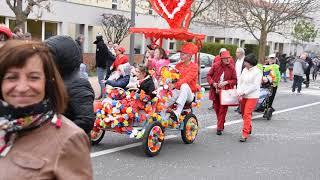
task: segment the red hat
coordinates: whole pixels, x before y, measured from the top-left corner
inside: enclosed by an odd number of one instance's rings
[[[118,50],[122,53],[126,52],[125,51],[125,48],[121,46],[120,46],[116,49]]]
[[[221,52],[220,58],[222,59],[225,58],[230,58],[231,57],[229,51],[225,51]]]
[[[192,55],[197,53],[198,51],[198,47],[194,44],[190,42],[186,43],[180,48],[182,49],[179,51],[187,54],[191,54]]]
[[[5,26],[1,25],[0,26],[0,33],[4,33],[9,39],[13,37],[13,34],[10,29]]]

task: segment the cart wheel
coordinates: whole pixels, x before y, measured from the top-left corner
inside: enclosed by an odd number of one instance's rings
[[[91,130],[90,134],[91,138],[91,143],[92,145],[96,145],[100,143],[100,142],[103,138],[105,133],[105,130],[100,129],[99,132],[94,132],[96,131]]]
[[[156,156],[160,151],[161,150],[165,135],[164,134],[164,130],[160,122],[156,121],[156,122],[151,123],[147,128],[145,132],[145,136],[143,142],[143,147],[145,154],[151,157]]]
[[[181,129],[181,134],[182,140],[183,140],[185,144],[189,144],[193,143],[196,138],[199,129],[198,122],[198,121],[195,115],[193,114],[188,114],[184,119],[184,127],[182,131]]]
[[[272,108],[268,108],[266,114],[266,118],[267,120],[271,120],[273,111]]]

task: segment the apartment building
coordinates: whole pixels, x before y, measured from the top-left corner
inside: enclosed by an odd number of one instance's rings
[[[25,24],[25,29],[32,34],[35,39],[43,40],[54,35],[69,35],[74,38],[79,34],[84,34],[86,38],[84,46],[84,51],[89,53],[94,52],[94,47],[93,42],[97,33],[100,32],[103,34],[103,30],[101,26],[101,16],[103,13],[116,14],[121,14],[130,18],[131,0],[53,0],[51,8],[52,12],[43,11],[41,18],[37,19],[35,14],[31,14],[28,20]],[[240,46],[244,46],[244,44],[257,44],[258,42],[247,32],[241,29],[219,26],[219,20],[222,21],[223,10],[219,9],[219,4],[216,4],[198,18],[190,25],[190,31],[197,33],[207,34],[206,41],[233,44]],[[136,27],[147,27],[168,28],[166,22],[155,13],[147,0],[136,0]],[[289,54],[300,53],[303,48],[293,44],[291,38],[282,36],[278,34],[270,33],[268,37],[268,44],[270,47],[270,52],[281,52]],[[0,23],[5,23],[8,27],[13,28],[15,22],[13,13],[4,0],[0,0]],[[135,48],[138,53],[143,53],[148,42],[142,35],[137,34],[135,37]],[[168,40],[164,42],[164,48],[172,51],[176,51],[176,42],[173,40]],[[208,17],[215,19],[218,24],[203,23],[203,21],[209,21]],[[129,49],[129,37],[122,42],[122,45]],[[317,51],[318,44],[314,43],[308,48],[313,51]]]

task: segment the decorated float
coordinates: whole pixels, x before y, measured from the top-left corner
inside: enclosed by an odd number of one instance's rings
[[[173,67],[165,67],[161,69],[160,87],[155,91],[156,95],[153,99],[147,95],[142,91],[138,91],[130,89],[126,90],[119,88],[110,88],[106,90],[106,98],[95,102],[94,107],[96,114],[96,118],[94,127],[91,133],[91,140],[94,145],[99,143],[103,138],[106,131],[110,131],[123,134],[127,134],[130,138],[142,139],[144,152],[149,156],[155,156],[160,152],[165,138],[165,129],[171,129],[181,131],[181,136],[184,143],[189,144],[193,143],[199,130],[199,126],[197,118],[193,113],[193,108],[200,106],[200,102],[204,94],[204,89],[199,86],[193,102],[186,104],[180,117],[175,121],[170,118],[170,112],[175,109],[175,106],[169,107],[164,106],[167,101],[172,95],[172,91],[168,88],[168,84],[178,80],[180,76],[178,72]],[[131,28],[130,33],[143,33],[145,37],[150,39],[153,44],[161,47],[163,39],[174,39],[184,41],[193,41],[196,45],[200,46],[205,37],[205,35],[188,32],[188,28],[191,16],[190,10],[193,0],[150,0],[153,8],[157,13],[167,21],[170,27],[169,29],[146,28]],[[198,53],[195,53],[195,61],[197,62]]]

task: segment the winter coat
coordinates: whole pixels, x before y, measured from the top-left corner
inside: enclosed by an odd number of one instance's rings
[[[311,69],[313,66],[313,62],[311,58],[309,57],[307,57],[306,60],[306,62],[308,65],[305,71],[305,74],[310,74]]]
[[[217,97],[216,90],[216,88],[214,88],[213,83],[219,83],[222,74],[224,74],[223,79],[223,81],[228,81],[228,85],[225,86],[225,89],[229,89],[234,87],[237,83],[237,77],[235,69],[233,65],[231,64],[227,65],[223,64],[220,60],[220,62],[214,63],[207,75],[207,79],[210,86],[209,99],[214,101]]]
[[[277,64],[271,64],[266,66],[270,66],[270,68],[274,75],[273,84],[274,88],[275,87],[279,86],[281,78],[281,74],[279,69],[279,65]]]
[[[113,55],[109,50],[105,43],[104,42],[102,38],[102,36],[98,36],[94,44],[96,44],[96,67],[105,68],[103,69],[110,68],[114,61],[115,61],[115,57]]]
[[[298,59],[294,62],[293,71],[293,75],[299,76],[303,76],[304,75],[306,70],[307,70],[307,64],[304,60],[300,59]]]
[[[198,64],[191,62],[190,63],[186,65],[185,63],[181,62],[179,62],[175,67],[179,72],[180,76],[179,80],[175,83],[175,88],[179,90],[180,90],[181,85],[186,83],[187,84],[188,84],[193,93],[197,91],[198,70]]]
[[[152,98],[155,97],[155,96],[156,95],[151,92],[155,91],[155,86],[153,81],[151,77],[149,76],[148,76],[141,82],[140,83],[138,94],[140,90],[142,90],[148,95]]]
[[[65,81],[65,84],[67,88],[67,92],[69,97],[68,106],[64,114],[67,118],[71,120],[88,134],[89,134],[93,127],[93,126],[95,119],[95,113],[93,112],[94,92],[89,81],[85,79],[79,77],[75,77]]]
[[[245,68],[242,73],[239,80],[238,79],[237,92],[240,94],[244,93],[244,98],[251,98],[258,99],[260,94],[260,88],[263,74],[260,69],[256,66],[253,67],[249,69]]]
[[[69,97],[68,101],[68,105],[64,115],[85,131],[88,135],[93,127],[95,116],[93,111],[94,93],[90,83],[87,79],[81,78],[79,70],[80,66],[80,51],[75,41],[71,37],[65,36],[53,36],[45,41],[54,57],[54,60],[64,81],[67,91]]]
[[[286,72],[288,63],[288,60],[284,57],[280,57],[279,62],[280,60],[280,69],[279,67],[280,72]]]
[[[0,180],[23,180],[46,179],[65,180],[63,179],[74,180],[91,180],[93,175],[90,154],[90,144],[87,135],[73,123],[64,117],[62,117],[62,123],[61,128],[57,128],[50,122],[44,124],[38,128],[31,131],[27,131],[20,134],[15,141],[9,153],[5,157],[1,157],[0,162]]]
[[[116,80],[107,80],[106,84],[111,86],[114,87],[120,87],[124,89],[126,88],[126,87],[129,83],[130,79],[130,75],[122,76],[122,75]]]

